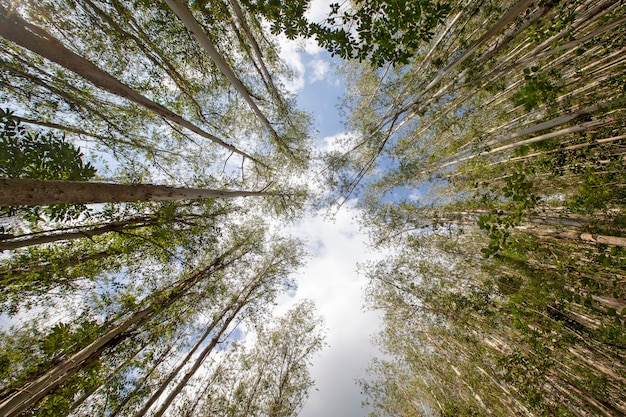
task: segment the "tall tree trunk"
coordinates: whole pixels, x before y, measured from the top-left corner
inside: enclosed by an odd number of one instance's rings
[[[199,135],[204,137],[235,153],[260,164],[266,166],[255,158],[196,126],[179,115],[150,100],[87,60],[66,48],[61,42],[44,30],[21,19],[14,10],[8,10],[0,4],[0,36],[62,66],[88,80],[96,86],[133,102],[154,112],[164,118],[188,129]]]
[[[157,390],[152,393],[150,397],[134,415],[137,417],[141,417],[147,414],[152,405],[158,400],[169,384],[173,381],[183,368],[191,359],[195,353],[214,330],[217,325],[226,315],[230,309],[234,307],[234,303],[231,303],[218,314],[218,315],[206,329],[205,331],[185,356],[172,371],[168,374],[166,378],[159,382],[159,386]]]
[[[514,229],[541,237],[549,237],[557,239],[569,240],[583,242],[587,243],[602,244],[610,246],[622,247],[626,247],[626,238],[624,237],[600,235],[589,233],[582,233],[578,231],[568,230],[560,230],[537,227],[525,226],[516,226]]]
[[[12,239],[0,240],[0,251],[7,250],[13,250],[19,248],[48,243],[67,240],[73,240],[87,237],[88,238],[111,232],[117,232],[139,228],[157,224],[162,220],[155,218],[140,217],[123,221],[114,222],[101,226],[62,231],[59,233],[50,233],[42,235],[26,237],[18,236]]]
[[[248,300],[244,298],[236,308],[222,325],[218,331],[211,340],[209,344],[204,348],[196,359],[193,365],[185,374],[181,380],[168,395],[163,403],[159,407],[152,417],[161,417],[170,406],[174,400],[187,384],[191,378],[204,362],[206,358],[213,350],[219,342],[219,340],[226,331],[231,322],[235,319],[243,307],[247,304]],[[139,417],[142,415],[137,415],[134,417]]]
[[[187,294],[189,290],[202,280],[211,276],[216,272],[225,268],[237,260],[241,255],[228,259],[232,255],[236,253],[246,242],[242,242],[235,245],[216,259],[206,267],[180,282],[163,296],[158,298],[147,307],[137,312],[121,323],[116,325],[92,343],[54,365],[35,379],[27,382],[16,388],[0,401],[0,415],[7,417],[17,417],[35,405],[52,390],[83,369],[100,358],[103,352],[108,349],[116,346],[128,337],[132,331],[140,327]]]
[[[202,27],[194,17],[185,4],[180,0],[164,0],[170,8],[180,19],[188,30],[192,33],[208,55],[215,63],[219,69],[241,95],[259,119],[266,127],[279,145],[293,157],[294,155],[289,147],[277,133],[267,118],[258,107],[252,98],[248,90],[234,72],[209,38]]]
[[[174,347],[174,344],[170,344],[165,352],[161,355],[157,359],[150,369],[137,385],[117,406],[111,413],[108,417],[114,417],[118,415],[143,386],[146,382],[147,378],[154,373],[157,368],[168,356]]]
[[[235,301],[234,308],[229,316],[224,322],[209,344],[206,346],[196,359],[193,365],[185,374],[175,387],[169,394],[152,417],[161,417],[170,406],[175,398],[183,389],[191,378],[200,367],[208,355],[215,347],[230,324],[244,307],[254,300],[255,292],[267,282],[272,280],[272,276],[270,271],[274,264],[270,262],[270,264],[260,273],[255,276],[239,293]],[[270,273],[269,277],[265,275]],[[134,417],[140,417],[139,414]]]
[[[73,181],[52,181],[29,179],[0,178],[0,206],[64,204],[79,204],[117,202],[152,201],[219,198],[228,198],[258,196],[281,196],[280,193],[261,191],[243,191],[185,188],[146,184],[119,184]]]

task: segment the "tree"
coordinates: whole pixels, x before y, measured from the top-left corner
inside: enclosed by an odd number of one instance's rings
[[[388,357],[372,363],[373,381],[362,382],[375,415],[580,415],[585,414],[622,415],[625,406],[618,396],[624,385],[609,363],[623,369],[623,360],[616,358],[624,342],[623,289],[612,277],[622,276],[624,224],[622,214],[624,173],[621,155],[624,132],[619,122],[625,102],[614,94],[616,83],[625,76],[616,59],[624,45],[617,32],[624,24],[623,10],[614,9],[609,2],[562,2],[558,5],[521,1],[454,8],[431,42],[407,66],[374,70],[364,65],[350,65],[354,87],[347,103],[355,136],[344,152],[328,157],[340,198],[355,192],[363,209],[362,223],[370,228],[374,245],[390,248],[396,255],[363,269],[370,279],[368,305],[385,313],[385,326],[378,338]]]
[[[0,204],[7,206],[18,205],[37,205],[69,202],[78,203],[127,202],[140,201],[157,201],[183,199],[212,198],[230,198],[252,196],[270,196],[289,197],[282,194],[269,191],[249,191],[211,190],[188,188],[179,188],[146,184],[120,184],[85,182],[24,180],[1,178],[0,182],[5,192],[0,200]]]
[[[323,347],[323,337],[319,319],[315,318],[312,302],[305,301],[297,305],[269,326],[259,326],[255,345],[248,348],[236,345],[232,347],[227,356],[214,371],[213,381],[219,379],[220,383],[207,384],[195,412],[199,415],[222,415],[243,416],[254,415],[272,417],[296,416],[300,411],[313,384],[307,368],[308,360]]]
[[[280,236],[266,236],[266,226],[255,216],[271,207],[278,214],[297,214],[307,195],[301,187],[291,187],[293,172],[308,165],[308,121],[276,82],[286,70],[264,30],[252,14],[234,3],[213,4],[222,14],[217,18],[198,4],[180,4],[215,51],[210,55],[196,46],[179,18],[163,3],[88,0],[74,2],[47,0],[40,2],[28,1],[16,8],[5,2],[0,6],[0,96],[17,107],[13,121],[47,131],[24,134],[31,139],[59,138],[59,150],[75,152],[58,166],[91,169],[75,144],[88,149],[91,162],[107,182],[95,182],[92,177],[25,177],[2,174],[2,207],[35,206],[65,202],[103,203],[72,219],[43,218],[35,225],[10,216],[0,247],[13,250],[0,261],[0,309],[12,316],[22,314],[28,319],[0,335],[1,411],[2,415],[129,414],[150,406],[158,398],[157,414],[177,407],[189,384],[201,379],[199,369],[209,366],[218,351],[228,348],[230,333],[244,322],[251,328],[267,317],[278,293],[294,286],[289,276],[304,258],[300,242]],[[285,400],[302,398],[309,386],[299,385],[283,393]],[[35,143],[31,160],[59,162],[37,152],[45,148]],[[265,199],[258,204],[229,198],[254,195]],[[12,148],[17,156],[27,147],[24,140]],[[241,151],[235,137],[244,138],[249,152]],[[240,166],[230,159],[234,153],[242,157]],[[171,187],[151,185],[158,182],[185,186]],[[208,328],[201,328],[205,317],[211,318]]]
[[[253,13],[260,13],[271,22],[273,34],[284,33],[290,40],[299,37],[314,37],[320,46],[345,59],[368,60],[373,66],[380,67],[386,63],[405,64],[413,57],[423,42],[431,40],[434,34],[434,30],[448,14],[450,7],[448,3],[436,2],[411,1],[400,3],[384,1],[358,1],[346,8],[338,3],[331,4],[328,16],[322,23],[307,21],[304,14],[309,5],[309,1],[302,1],[287,3],[259,1],[245,1],[244,5]]]
[[[171,291],[164,294],[157,298],[148,306],[134,313],[130,318],[112,326],[93,342],[79,350],[60,362],[55,364],[19,389],[3,398],[0,408],[7,415],[19,415],[42,399],[52,390],[82,369],[88,366],[98,359],[106,349],[113,347],[123,341],[133,329],[140,327],[152,319],[157,312],[171,305],[202,279],[206,279],[214,270],[223,268],[234,260],[227,258],[232,254],[227,252],[205,268],[182,281]],[[240,248],[236,246],[229,252],[235,252]]]
[[[233,152],[262,165],[262,163],[252,156],[227,143],[223,140],[203,130],[175,113],[152,101],[135,91],[92,63],[66,48],[53,36],[41,29],[23,20],[13,11],[1,6],[0,11],[0,35],[35,53],[40,55],[72,71],[88,80],[98,87],[117,95],[130,100],[156,113],[164,118],[180,125],[220,145]]]

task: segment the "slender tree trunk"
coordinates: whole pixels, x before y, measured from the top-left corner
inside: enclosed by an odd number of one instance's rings
[[[185,356],[171,372],[167,376],[164,380],[160,381],[158,389],[152,393],[150,397],[134,415],[137,417],[141,417],[147,414],[152,405],[158,400],[169,384],[173,381],[183,368],[191,359],[195,353],[214,330],[217,325],[226,315],[231,308],[235,305],[231,303],[219,313],[219,314],[206,329],[205,331]]]
[[[260,47],[254,36],[250,27],[247,22],[245,15],[237,0],[229,0],[230,5],[235,13],[243,31],[249,41],[259,64],[262,73],[267,81],[270,90],[277,100],[282,104],[283,104],[282,96],[274,84],[273,79],[264,61]]]
[[[67,240],[73,240],[87,237],[91,238],[102,234],[145,227],[159,223],[161,220],[154,218],[147,218],[142,218],[130,219],[125,221],[113,222],[102,226],[89,228],[84,228],[80,230],[68,231],[64,231],[60,233],[53,233],[25,238],[16,237],[12,239],[0,240],[0,251],[7,250],[12,250],[24,247]]]
[[[204,137],[237,154],[263,165],[259,160],[227,143],[221,139],[207,132],[175,113],[150,100],[112,76],[92,63],[63,46],[62,43],[44,30],[23,20],[12,10],[8,10],[0,5],[0,36],[62,66],[88,80],[96,86],[114,94],[132,101],[154,112],[164,118],[188,129],[199,135]]]
[[[165,0],[169,7],[179,18],[188,30],[192,33],[208,55],[215,63],[219,69],[241,95],[259,119],[267,128],[279,145],[292,156],[294,156],[292,152],[288,146],[277,133],[267,118],[258,107],[252,98],[248,90],[234,72],[209,38],[202,27],[194,17],[185,4],[180,0]]]
[[[209,344],[204,348],[196,359],[193,365],[185,374],[181,380],[168,395],[164,401],[153,415],[152,417],[161,417],[171,405],[173,401],[183,389],[191,378],[204,362],[206,358],[213,350],[218,343],[220,338],[225,332],[230,324],[236,317],[243,307],[247,304],[248,300],[244,298],[236,308],[222,325],[218,331],[211,340]],[[136,415],[136,417],[140,417],[140,415]]]
[[[157,367],[166,359],[173,348],[175,344],[170,344],[165,352],[157,359],[148,373],[142,379],[139,384],[135,387],[133,391],[127,395],[124,399],[111,413],[108,417],[114,417],[118,415],[128,403],[137,393],[143,386],[146,382],[146,380],[149,376],[153,374]]]
[[[256,196],[282,196],[278,193],[261,191],[242,191],[186,188],[178,188],[166,186],[145,184],[119,184],[73,181],[53,181],[30,179],[20,179],[0,178],[0,206],[38,205],[59,204],[79,204],[117,202],[150,201],[243,197]]]
[[[626,247],[626,238],[624,237],[613,236],[597,235],[590,233],[582,233],[578,231],[568,230],[560,230],[526,226],[518,226],[514,229],[541,237],[552,237],[550,238],[578,241],[587,243],[602,244],[620,247]]]
[[[187,294],[190,289],[202,280],[225,268],[239,258],[227,259],[233,254],[238,251],[244,243],[239,243],[213,261],[210,265],[197,272],[181,282],[164,296],[157,299],[147,307],[137,312],[121,323],[116,325],[96,340],[72,355],[56,364],[35,379],[26,383],[15,389],[0,401],[0,415],[7,417],[17,417],[36,404],[55,388],[87,366],[97,360],[105,350],[116,346],[129,336],[132,330],[139,328],[150,320],[159,312],[163,311]]]

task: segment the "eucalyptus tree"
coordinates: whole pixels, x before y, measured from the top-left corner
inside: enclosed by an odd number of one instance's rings
[[[294,267],[300,263],[302,254],[298,247],[293,241],[276,239],[262,259],[239,272],[239,276],[224,298],[228,300],[223,310],[216,313],[211,323],[192,348],[176,367],[167,375],[142,408],[136,411],[135,415],[144,415],[155,401],[160,398],[169,384],[175,381],[174,388],[166,395],[155,411],[155,415],[161,415],[168,409],[190,380],[225,336],[227,330],[232,331],[232,326],[236,323],[240,323],[245,317],[249,320],[258,320],[281,289],[292,285],[287,279],[287,275]],[[175,379],[184,367],[186,371],[179,379]],[[203,347],[194,358],[194,352]]]
[[[366,267],[370,282],[367,304],[384,312],[385,327],[378,338],[388,357],[373,364],[370,372],[374,379],[362,382],[374,415],[421,415],[428,412],[437,415],[516,414],[533,415],[590,413],[608,415],[623,414],[624,404],[620,397],[625,382],[618,371],[626,366],[619,352],[624,342],[623,314],[617,288],[609,282],[584,283],[573,277],[574,269],[596,270],[599,275],[608,272],[602,262],[581,260],[595,250],[586,247],[587,255],[577,255],[558,241],[540,240],[527,236],[489,261],[482,260],[476,243],[483,239],[475,228],[465,227],[465,235],[425,233],[403,237],[397,255]],[[612,263],[619,269],[623,268],[620,251],[612,251]],[[562,267],[570,269],[567,275],[559,273]],[[607,339],[607,328],[615,333]]]
[[[298,414],[304,403],[313,384],[308,368],[308,361],[323,347],[323,332],[319,318],[315,316],[312,302],[305,301],[295,306],[280,317],[274,319],[268,324],[259,324],[255,330],[256,335],[254,344],[236,343],[225,353],[226,357],[208,371],[209,381],[199,381],[201,392],[196,399],[191,394],[187,403],[192,405],[184,411],[184,415],[243,416],[253,415],[264,416],[294,416]]]
[[[165,119],[178,124],[195,133],[208,139],[229,150],[255,162],[260,162],[252,156],[227,143],[223,140],[203,130],[182,117],[138,93],[132,89],[92,63],[64,47],[61,42],[43,29],[27,22],[20,18],[15,12],[3,7],[0,11],[3,19],[0,23],[2,30],[0,34],[5,38],[71,71],[93,83],[95,86],[132,101],[156,113]]]
[[[28,137],[67,137],[68,149],[87,148],[100,176],[97,181],[77,150],[73,156],[92,176],[76,178],[31,176],[2,178],[2,207],[36,207],[64,202],[104,203],[63,222],[49,217],[29,224],[11,216],[12,229],[3,235],[2,248],[12,250],[0,267],[2,310],[12,315],[24,312],[30,321],[3,334],[1,415],[31,413],[40,415],[140,413],[154,404],[158,415],[177,407],[188,384],[196,379],[240,323],[259,324],[267,315],[279,292],[294,285],[288,275],[303,262],[302,246],[294,240],[266,235],[265,226],[250,213],[270,208],[281,214],[298,213],[307,195],[302,186],[292,186],[291,174],[306,167],[309,156],[308,118],[295,108],[295,98],[286,94],[280,80],[287,72],[263,26],[250,11],[235,2],[175,3],[186,15],[185,24],[163,3],[89,0],[0,3],[0,93],[3,100],[17,107],[13,120],[52,132]],[[298,408],[310,383],[299,366],[304,357],[280,381],[283,388],[297,378],[299,384],[280,394],[273,407],[285,414]],[[197,47],[187,30],[190,15],[201,44],[209,45],[209,54]],[[220,198],[256,195],[265,201],[238,205],[239,201]],[[152,186],[150,182],[172,186]],[[211,11],[220,10],[218,19]]]
[[[301,262],[302,255],[297,244],[292,241],[273,238],[273,243],[267,242],[263,232],[259,228],[233,235],[233,242],[222,242],[225,247],[222,251],[212,249],[216,254],[194,272],[170,283],[161,283],[160,289],[141,298],[132,296],[125,301],[127,310],[116,314],[106,322],[95,327],[90,339],[85,339],[81,345],[66,347],[59,360],[41,363],[35,375],[15,376],[5,388],[2,404],[7,415],[16,415],[33,407],[37,408],[50,401],[52,397],[39,403],[43,399],[59,394],[75,375],[81,375],[93,366],[97,367],[111,363],[130,349],[130,353],[141,351],[141,343],[158,343],[158,329],[171,332],[197,320],[199,314],[215,314],[215,327],[222,330],[211,335],[213,341],[209,350],[204,349],[204,358],[221,341],[221,337],[233,321],[238,322],[254,313],[261,314],[282,289],[290,285],[288,274]],[[99,404],[97,395],[93,400],[86,400],[84,404]],[[31,395],[20,395],[25,390],[37,394]],[[172,322],[170,317],[178,317],[179,323]],[[70,389],[68,395],[72,396],[78,391]],[[186,382],[177,381],[181,388]],[[21,385],[23,389],[12,389]],[[218,314],[221,308],[224,314]]]
[[[241,108],[237,98],[230,95],[230,81],[216,69],[210,58],[187,41],[187,30],[167,6],[161,4],[136,3],[132,6],[125,2],[82,1],[72,5],[65,2],[30,2],[7,16],[27,23],[40,25],[40,30],[57,39],[56,49],[63,48],[64,56],[72,56],[99,77],[96,81],[77,68],[65,68],[69,62],[55,63],[5,41],[7,58],[4,61],[10,68],[7,74],[17,74],[18,71],[27,77],[7,76],[4,90],[8,99],[21,101],[20,118],[94,141],[99,152],[119,158],[123,169],[125,164],[159,170],[176,182],[213,174],[230,182],[263,183],[265,186],[277,172],[267,172],[268,155],[273,152],[274,168],[301,169],[308,157],[308,123],[304,114],[295,109],[293,99],[275,81],[286,76],[287,67],[279,61],[274,45],[264,35],[262,27],[239,9],[238,25],[233,25],[228,12],[216,19],[203,10],[192,9],[197,23],[212,41],[218,55],[223,57],[223,69],[230,71],[231,79],[240,79],[240,91],[248,91],[248,98],[258,105],[256,116]],[[232,48],[232,41],[239,34],[242,51],[255,49],[256,63],[266,69],[255,75],[247,68],[252,65],[237,48]],[[252,165],[242,161],[241,169],[235,168],[230,160],[233,152],[255,162]],[[204,142],[233,143],[222,151]],[[80,129],[65,120],[79,116],[83,122]],[[259,85],[274,85],[267,100]],[[29,91],[36,92],[39,106],[35,109]],[[78,28],[88,24],[95,29],[88,34]],[[289,153],[296,152],[298,160],[289,163]],[[262,132],[262,125],[274,132],[268,135]],[[283,163],[277,162],[278,155],[286,156]],[[250,151],[239,150],[243,143]],[[263,66],[257,56],[264,55]],[[216,162],[206,165],[207,158]],[[191,129],[192,135],[181,129]]]
[[[77,296],[87,290],[110,285],[111,276],[122,274],[120,278],[113,278],[113,283],[123,281],[124,274],[150,274],[158,264],[162,273],[181,266],[194,267],[204,251],[216,243],[224,227],[228,228],[229,216],[235,216],[242,210],[235,205],[212,200],[187,203],[136,204],[123,207],[109,206],[100,213],[92,215],[89,226],[67,226],[60,230],[44,230],[2,242],[6,244],[51,242],[45,245],[36,245],[14,252],[11,257],[3,260],[0,269],[2,288],[0,299],[3,311],[14,313],[29,306],[53,305],[51,300],[63,294],[67,297]],[[96,233],[89,236],[91,232],[107,232],[102,234]]]
[[[530,149],[563,142],[574,145],[571,141],[601,129],[610,133],[598,140],[619,141],[619,115],[624,104],[613,93],[612,83],[624,76],[619,66],[621,49],[616,37],[623,20],[620,9],[610,2],[597,6],[591,2],[566,4],[561,14],[549,5],[530,5],[528,1],[511,4],[490,5],[480,10],[461,3],[452,11],[448,22],[442,26],[431,47],[417,54],[414,61],[404,67],[387,67],[377,71],[365,67],[355,70],[362,74],[360,85],[348,103],[352,112],[355,141],[345,154],[331,158],[331,165],[341,168],[342,160],[350,165],[341,175],[342,192],[349,193],[375,164],[380,155],[382,167],[397,163],[398,169],[382,169],[372,194],[382,196],[402,187],[414,187],[434,176],[449,177],[453,170],[464,170],[457,165],[474,166],[479,176],[482,161],[499,163]],[[567,34],[586,39],[586,48],[580,48],[582,42],[564,41]],[[598,47],[607,39],[616,39],[615,49]],[[597,76],[592,82],[581,68]],[[553,20],[558,22],[546,29],[542,25]],[[493,10],[503,10],[500,18]],[[370,117],[373,108],[378,117]],[[491,27],[485,25],[495,20]]]
[[[372,227],[372,238],[377,246],[389,245],[400,254],[365,270],[371,281],[368,304],[385,312],[385,327],[378,340],[390,357],[372,364],[373,381],[362,383],[376,415],[622,415],[625,405],[619,394],[625,382],[614,369],[625,369],[620,352],[624,342],[624,289],[619,277],[623,277],[624,195],[622,100],[615,87],[622,79],[624,9],[612,2],[561,2],[557,8],[552,3],[485,2],[477,9],[466,3],[453,9],[432,42],[405,67],[384,67],[350,66],[355,84],[349,103],[355,140],[346,146],[347,151],[328,157],[342,191],[348,194],[361,179],[362,222]]]

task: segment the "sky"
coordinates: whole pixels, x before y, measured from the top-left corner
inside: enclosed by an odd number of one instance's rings
[[[367,247],[367,236],[360,229],[355,218],[359,213],[353,204],[347,204],[330,220],[325,218],[323,212],[305,219],[292,226],[287,232],[305,240],[312,256],[308,263],[297,275],[298,289],[294,296],[283,296],[279,301],[278,312],[282,312],[301,299],[312,299],[316,304],[318,313],[324,318],[327,335],[326,341],[328,345],[312,361],[311,374],[316,384],[299,417],[339,416],[344,417],[366,416],[368,411],[360,406],[363,400],[356,380],[366,376],[365,370],[372,357],[379,353],[371,342],[372,336],[382,327],[378,313],[363,311],[363,292],[367,279],[357,273],[357,264],[380,257]],[[312,114],[316,133],[316,145],[322,150],[332,147],[336,139],[348,134],[338,108],[346,85],[334,68],[337,61],[311,41],[297,42],[280,39],[281,55],[296,74],[295,80],[287,85],[297,95],[300,108]],[[319,21],[331,1],[314,0],[307,16],[314,21]]]
[[[285,231],[306,240],[312,257],[296,277],[298,289],[293,297],[286,295],[278,299],[278,309],[281,313],[299,300],[308,299],[315,301],[317,311],[324,319],[327,346],[312,360],[311,374],[316,384],[299,417],[339,416],[346,417],[366,416],[367,412],[361,408],[362,396],[355,380],[366,377],[365,370],[372,357],[378,354],[371,342],[371,337],[380,327],[380,319],[377,313],[363,311],[363,291],[367,280],[356,272],[357,263],[375,258],[366,247],[366,237],[360,230],[354,219],[356,211],[348,206],[340,211],[332,222],[320,214],[301,221]]]

